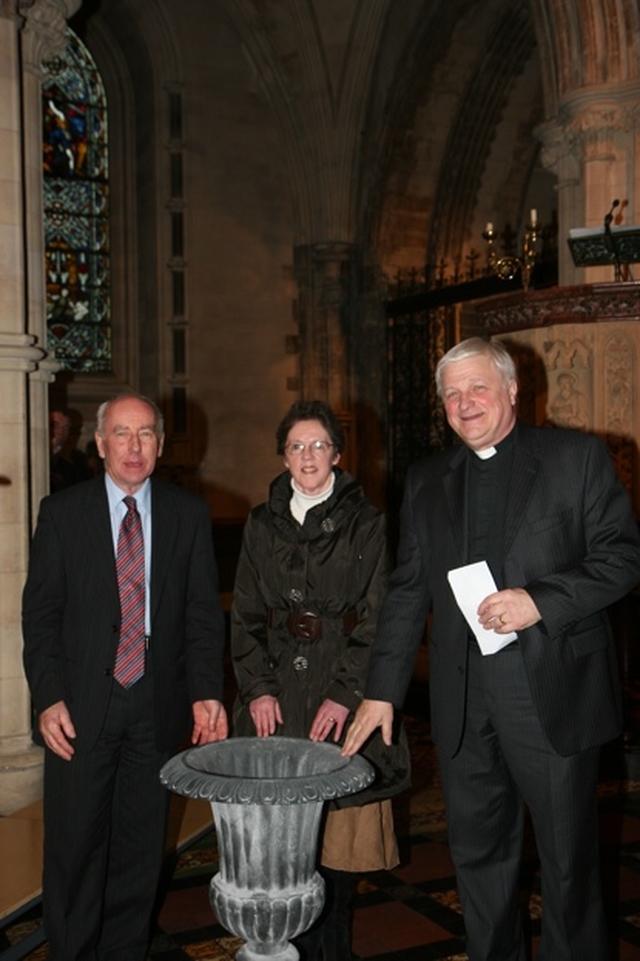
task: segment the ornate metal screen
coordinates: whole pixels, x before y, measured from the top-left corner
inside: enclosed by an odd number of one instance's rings
[[[390,470],[389,507],[393,510],[399,506],[407,470],[412,462],[446,445],[446,427],[443,411],[436,395],[434,378],[435,368],[439,359],[448,347],[446,333],[454,308],[444,306],[394,315],[393,301],[388,312],[389,358],[389,422],[390,426],[389,449]]]

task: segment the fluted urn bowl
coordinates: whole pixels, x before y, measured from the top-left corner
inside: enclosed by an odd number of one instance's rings
[[[238,961],[263,961],[266,957],[280,961],[296,961],[300,955],[290,940],[308,929],[320,914],[324,900],[324,883],[316,868],[316,850],[323,802],[358,792],[374,780],[374,768],[362,757],[343,758],[337,745],[283,737],[260,738],[232,738],[183,751],[162,767],[161,782],[174,792],[188,797],[205,799],[211,802],[218,843],[220,870],[211,880],[209,897],[219,923],[246,942],[237,954]]]

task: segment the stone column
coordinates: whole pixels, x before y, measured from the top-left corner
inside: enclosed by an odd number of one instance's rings
[[[296,247],[294,254],[294,264],[299,293],[298,314],[300,337],[300,396],[305,399],[320,399],[326,401],[340,418],[347,434],[348,448],[341,464],[351,471],[355,471],[354,457],[355,443],[349,442],[353,427],[350,409],[349,355],[352,303],[354,247],[345,243],[328,243]]]
[[[542,158],[544,165],[558,176],[559,234],[559,283],[563,285],[604,282],[614,280],[614,265],[581,268],[575,267],[567,241],[569,230],[574,227],[601,227],[615,199],[619,200],[612,225],[630,225],[640,222],[640,173],[637,152],[640,141],[640,83],[636,81],[622,84],[583,88],[563,97],[555,119],[539,128],[537,132],[543,145]]]
[[[29,536],[36,505],[47,489],[48,458],[46,384],[56,366],[45,349],[44,258],[41,167],[42,135],[39,80],[34,68],[41,58],[61,52],[64,42],[64,17],[78,7],[80,0],[0,0],[0,423],[0,651],[0,814],[7,814],[40,796],[42,752],[31,744],[31,701],[22,668],[21,595],[27,567]]]

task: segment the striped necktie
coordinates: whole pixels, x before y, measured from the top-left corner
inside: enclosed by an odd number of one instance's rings
[[[134,496],[127,496],[123,499],[127,507],[127,512],[120,526],[118,541],[116,566],[121,612],[120,638],[117,650],[114,677],[124,688],[129,688],[144,675],[145,667],[145,555],[141,520]]]

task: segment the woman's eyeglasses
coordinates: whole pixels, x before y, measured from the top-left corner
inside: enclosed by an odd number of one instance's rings
[[[286,446],[285,451],[288,456],[300,456],[307,450],[314,455],[318,455],[323,454],[335,446],[329,442],[317,440],[307,444],[296,442],[292,443]]]

